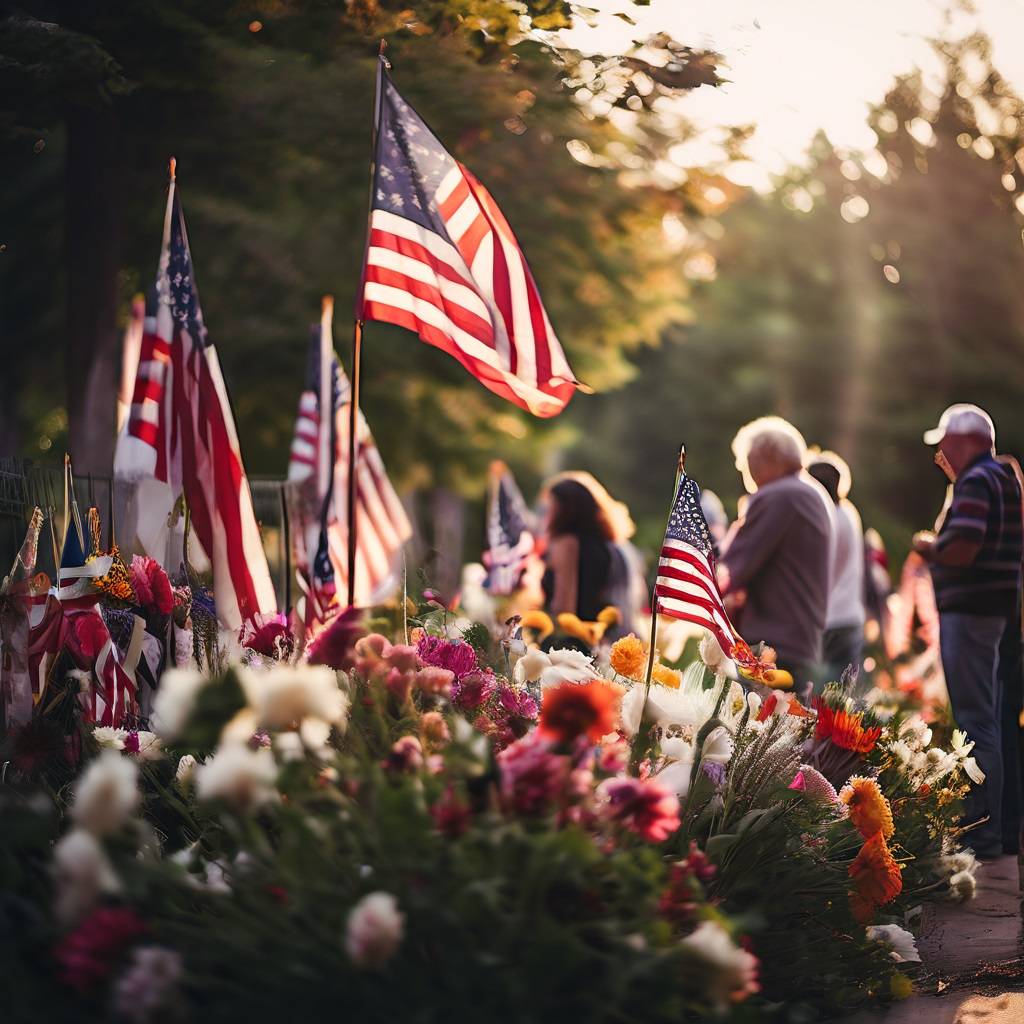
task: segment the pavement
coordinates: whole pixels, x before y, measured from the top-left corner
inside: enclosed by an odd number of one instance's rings
[[[925,909],[919,946],[925,972],[915,975],[915,995],[891,1006],[887,1009],[846,1019],[846,1024],[1024,1024],[1024,932],[1022,928],[1022,863],[1013,855],[979,866],[976,898],[968,903],[929,905]]]

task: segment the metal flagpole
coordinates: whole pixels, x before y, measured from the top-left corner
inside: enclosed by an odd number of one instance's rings
[[[382,39],[379,45],[376,84],[375,111],[373,124],[366,239],[364,245],[363,267],[353,327],[350,381],[348,473],[347,482],[347,524],[348,534],[347,567],[347,601],[349,608],[355,605],[357,538],[357,508],[358,416],[360,393],[362,333],[363,328],[362,311],[362,294],[365,278],[366,252],[369,246],[370,232],[370,219],[372,215],[377,142],[383,98],[383,75],[387,62],[385,56],[386,40]]]

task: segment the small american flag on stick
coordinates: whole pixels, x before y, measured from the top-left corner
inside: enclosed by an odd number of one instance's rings
[[[680,477],[661,552],[655,587],[655,612],[701,626],[713,633],[727,657],[743,656],[747,648],[729,620],[716,579],[713,541],[700,504],[700,490],[696,482],[683,472]]]
[[[484,186],[445,149],[417,113],[404,101],[391,81],[382,56],[378,82],[378,124],[369,227],[357,319],[383,321],[415,331],[423,341],[453,355],[482,385],[539,417],[551,417],[563,411],[578,384],[542,304],[537,286],[510,226]]]

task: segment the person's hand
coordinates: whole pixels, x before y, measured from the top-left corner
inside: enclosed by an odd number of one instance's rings
[[[747,600],[747,591],[742,589],[726,593],[723,598],[723,603],[727,614],[731,616],[735,614],[743,608]]]
[[[930,555],[935,545],[936,537],[932,531],[919,531],[913,535],[912,543],[912,547],[914,551],[926,558]]]

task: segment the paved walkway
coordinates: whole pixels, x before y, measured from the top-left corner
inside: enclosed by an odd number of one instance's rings
[[[920,949],[926,974],[916,979],[916,996],[892,1006],[886,1013],[856,1016],[848,1024],[877,1021],[881,1024],[1024,1024],[1024,940],[1021,917],[1021,867],[1015,857],[1005,857],[979,868],[977,897],[967,904],[946,904],[926,907]]]

